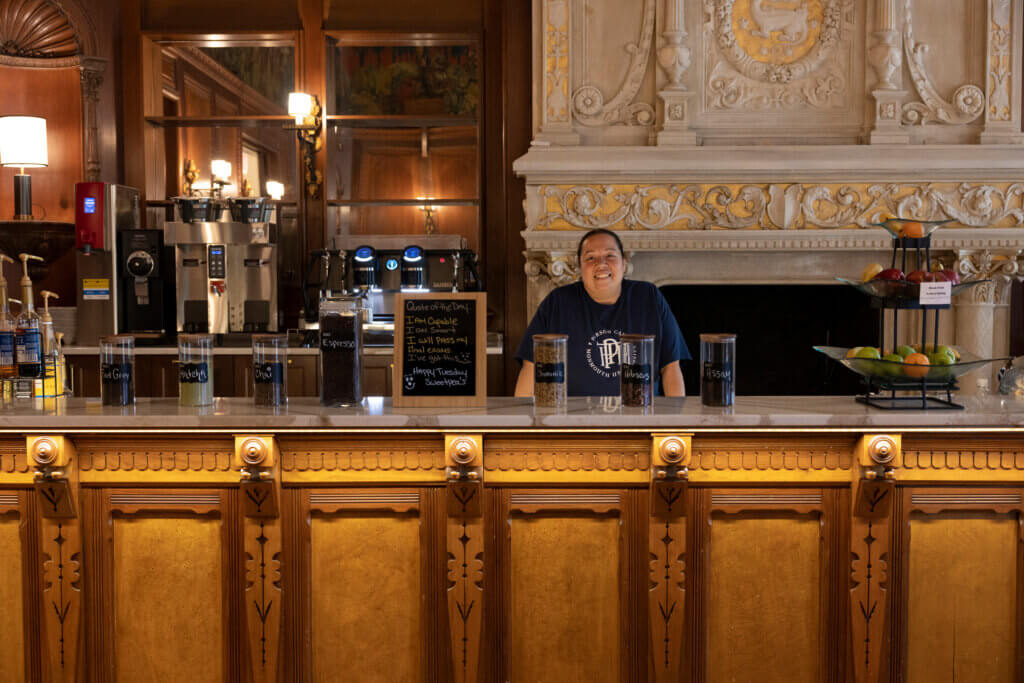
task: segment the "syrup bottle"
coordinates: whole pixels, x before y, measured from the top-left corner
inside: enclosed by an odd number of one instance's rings
[[[28,261],[32,259],[42,261],[44,260],[40,257],[22,252],[19,256],[23,264],[23,276],[20,283],[22,287],[22,313],[18,316],[16,326],[16,360],[18,367],[18,377],[24,379],[33,379],[42,377],[42,338],[40,317],[35,313],[33,302],[34,297],[32,282],[28,275]]]
[[[10,380],[17,376],[17,367],[15,359],[15,344],[16,328],[15,321],[10,312],[10,307],[7,281],[3,273],[3,262],[14,263],[13,259],[4,254],[0,253],[0,380]]]
[[[39,385],[35,396],[54,397],[62,394],[63,385],[59,378],[60,351],[54,329],[52,317],[49,312],[48,305],[51,298],[60,299],[56,293],[42,289],[40,293],[44,303],[44,311],[40,319],[40,323],[42,342],[42,354],[43,374],[41,380],[36,380]]]

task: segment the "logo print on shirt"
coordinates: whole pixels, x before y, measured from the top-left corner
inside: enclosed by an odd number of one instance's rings
[[[619,337],[622,333],[617,330],[603,329],[597,331],[588,339],[585,354],[587,362],[593,372],[602,377],[606,378],[617,377],[619,373]]]

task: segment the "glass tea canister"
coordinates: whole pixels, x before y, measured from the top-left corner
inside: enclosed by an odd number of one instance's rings
[[[538,407],[564,407],[567,399],[567,348],[568,334],[538,334],[533,336],[534,366],[534,405]]]
[[[701,400],[703,405],[719,407],[733,405],[735,397],[736,334],[700,334],[701,373]]]
[[[620,338],[619,352],[620,358],[620,395],[622,405],[630,407],[647,407],[653,403],[654,347],[655,336],[642,334],[622,334]]]
[[[273,407],[285,405],[287,401],[287,359],[288,349],[287,334],[259,334],[252,337],[252,360],[254,404],[258,406]]]
[[[193,407],[211,405],[213,401],[212,356],[213,336],[206,334],[180,334],[178,338],[179,360],[179,405],[186,407]]]
[[[101,402],[105,406],[129,406],[134,404],[136,399],[135,386],[134,360],[135,358],[134,337],[126,335],[100,337]]]
[[[320,331],[320,390],[321,406],[345,406],[359,404],[363,398],[361,377],[362,328],[364,301],[361,297],[340,296],[323,298],[320,303],[319,325]]]

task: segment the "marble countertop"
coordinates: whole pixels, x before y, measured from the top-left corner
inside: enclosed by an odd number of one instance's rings
[[[201,408],[179,408],[176,399],[139,399],[136,406],[127,409],[103,407],[98,399],[60,399],[15,401],[0,407],[0,430],[22,432],[212,429],[241,431],[443,429],[458,430],[578,429],[583,430],[691,430],[800,428],[821,429],[846,429],[881,428],[928,431],[937,428],[1024,428],[1024,401],[1003,396],[957,397],[967,410],[882,410],[861,405],[851,397],[738,397],[733,408],[702,407],[699,397],[657,399],[650,410],[619,407],[617,399],[572,398],[563,412],[534,408],[531,399],[492,397],[484,408],[393,408],[389,398],[369,397],[357,408],[322,408],[314,398],[294,398],[284,409],[258,408],[247,398],[217,398],[212,406]]]

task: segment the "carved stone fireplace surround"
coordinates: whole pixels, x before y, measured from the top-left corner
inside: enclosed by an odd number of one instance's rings
[[[658,284],[833,284],[837,275],[856,279],[869,262],[889,263],[892,242],[887,232],[871,225],[884,214],[928,220],[953,219],[933,237],[933,258],[957,269],[964,279],[991,279],[956,298],[951,314],[943,315],[940,339],[982,356],[1006,355],[1009,347],[1009,281],[1024,270],[1018,262],[1024,246],[1024,148],[1011,145],[748,147],[567,147],[536,144],[513,167],[525,179],[527,306],[529,316],[553,287],[573,281],[579,274],[574,250],[582,233],[596,226],[619,230],[627,253],[631,276]],[[900,316],[901,339],[912,341],[921,319],[913,313]],[[990,372],[967,376],[992,383],[997,366]],[[967,381],[962,389],[970,394],[979,390],[978,381]]]

